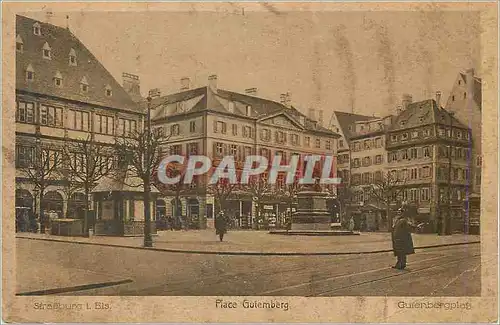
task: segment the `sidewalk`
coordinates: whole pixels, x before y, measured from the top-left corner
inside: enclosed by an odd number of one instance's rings
[[[358,236],[333,236],[321,237],[272,235],[265,231],[230,231],[225,237],[223,242],[219,242],[214,230],[190,230],[188,231],[160,231],[157,236],[153,236],[154,249],[164,251],[184,253],[213,254],[240,255],[333,255],[388,252],[392,251],[391,235],[387,233],[362,233]],[[143,248],[143,237],[114,237],[94,236],[90,238],[56,236],[44,234],[18,233],[16,238],[24,238],[98,245],[137,248]],[[480,235],[464,235],[438,236],[434,234],[413,234],[413,241],[416,249],[457,245],[471,244],[480,242]]]

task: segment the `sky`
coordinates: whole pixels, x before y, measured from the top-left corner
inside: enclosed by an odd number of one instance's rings
[[[480,69],[480,22],[478,13],[469,11],[436,11],[432,12],[404,11],[381,12],[367,11],[297,11],[293,12],[245,11],[240,7],[231,12],[106,12],[84,11],[67,13],[57,12],[49,16],[43,12],[29,12],[25,16],[69,28],[91,51],[121,84],[122,72],[137,74],[140,78],[143,96],[152,88],[160,88],[162,95],[179,91],[181,78],[189,77],[193,88],[207,85],[208,76],[215,73],[218,77],[218,87],[242,93],[247,88],[258,88],[258,96],[278,101],[281,93],[290,92],[292,105],[306,113],[308,109],[323,110],[326,120],[334,110],[377,116],[394,113],[404,93],[412,94],[414,101],[435,98],[435,91],[441,91],[445,102],[459,71],[471,68]]]

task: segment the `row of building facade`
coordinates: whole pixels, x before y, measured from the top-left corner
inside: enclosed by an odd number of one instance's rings
[[[471,69],[459,74],[452,88],[446,107],[442,107],[441,94],[438,90],[435,98],[413,103],[411,95],[404,95],[394,114],[382,117],[366,116],[341,112],[334,112],[330,124],[330,128],[340,133],[338,153],[338,173],[344,181],[344,187],[340,189],[339,194],[349,215],[354,217],[358,226],[370,229],[387,229],[389,220],[387,213],[406,205],[415,220],[429,223],[429,228],[435,230],[442,221],[448,218],[452,231],[468,231],[471,225],[478,226],[481,182],[481,81]],[[393,199],[381,201],[380,195],[374,194],[374,188],[380,192],[384,189],[392,189]]]
[[[369,187],[390,172],[405,180],[399,201],[416,205],[419,216],[423,219],[435,220],[443,207],[442,202],[449,189],[457,217],[464,216],[463,201],[480,192],[480,122],[475,116],[471,126],[467,118],[475,108],[480,111],[480,80],[470,71],[460,75],[444,110],[439,98],[413,103],[410,96],[405,96],[400,109],[393,115],[383,117],[365,116],[343,112],[334,112],[328,126],[323,123],[322,112],[305,114],[293,106],[289,94],[283,94],[278,102],[258,97],[256,87],[240,93],[218,88],[216,75],[210,76],[205,87],[191,88],[189,78],[181,79],[179,92],[163,96],[157,93],[149,104],[141,95],[139,76],[123,73],[123,85],[119,84],[85,46],[69,30],[17,15],[16,30],[16,205],[54,213],[60,217],[76,217],[84,202],[84,194],[80,191],[71,191],[67,179],[52,177],[42,199],[35,185],[26,178],[22,169],[29,165],[39,150],[59,152],[70,142],[88,138],[112,148],[118,137],[125,137],[144,127],[147,109],[151,110],[153,129],[170,137],[162,149],[163,153],[189,155],[206,155],[216,160],[231,154],[241,163],[247,155],[259,154],[271,158],[278,155],[286,162],[292,155],[333,155],[337,157],[337,175],[342,178],[344,191],[351,194],[342,196],[332,189],[332,213],[345,219],[355,215],[357,223],[374,230],[384,228],[383,206],[370,196]],[[140,223],[144,218],[141,190],[113,180],[104,180],[92,193],[93,208],[97,219],[121,223]],[[170,190],[155,191],[152,207],[155,216],[182,215],[203,227],[210,224],[217,209],[217,197],[194,183],[180,193]],[[261,215],[266,223],[279,223],[290,213],[291,206],[285,203],[277,187],[264,194],[258,213],[255,199],[250,192],[236,191],[227,202],[225,209],[244,227],[256,222],[255,215]]]

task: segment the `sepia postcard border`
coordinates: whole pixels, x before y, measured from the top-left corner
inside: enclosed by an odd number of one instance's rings
[[[20,12],[49,10],[53,12],[64,11],[187,11],[191,10],[227,12],[233,7],[227,3],[64,3],[2,3],[3,69],[2,169],[3,175],[2,219],[3,320],[7,322],[215,322],[391,322],[399,323],[414,322],[498,322],[498,316],[498,156],[498,4],[494,2],[483,3],[465,2],[443,3],[295,3],[272,3],[272,10],[281,11],[299,10],[370,11],[394,11],[481,10],[481,47],[482,65],[479,72],[483,82],[483,130],[482,141],[484,161],[482,191],[481,214],[481,244],[482,274],[481,297],[337,297],[325,298],[281,297],[281,301],[289,302],[290,310],[266,310],[246,309],[222,310],[214,308],[216,297],[133,297],[45,296],[31,297],[15,296],[16,262],[14,219],[9,211],[14,211],[15,174],[14,159],[8,153],[13,151],[15,140],[14,108],[15,104],[15,13]],[[51,311],[33,309],[34,302],[57,302],[69,303],[93,303],[102,301],[111,305],[111,310]],[[398,302],[416,302],[420,301],[445,302],[471,302],[471,310],[413,309],[398,309]],[[243,2],[242,6],[248,11],[271,10],[268,6],[257,3]]]

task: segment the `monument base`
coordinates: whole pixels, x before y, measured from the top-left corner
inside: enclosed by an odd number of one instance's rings
[[[347,230],[274,230],[269,232],[269,234],[276,235],[280,235],[301,236],[337,236],[356,235],[360,235],[360,233]]]
[[[297,194],[298,204],[298,209],[292,216],[291,230],[276,230],[270,231],[270,234],[289,235],[318,236],[358,235],[360,234],[345,230],[341,230],[341,226],[340,223],[331,223],[331,216],[326,203],[328,197],[327,193],[310,190],[306,191],[302,191]]]
[[[292,222],[291,230],[331,230],[330,225],[330,223],[299,223],[293,224]]]

